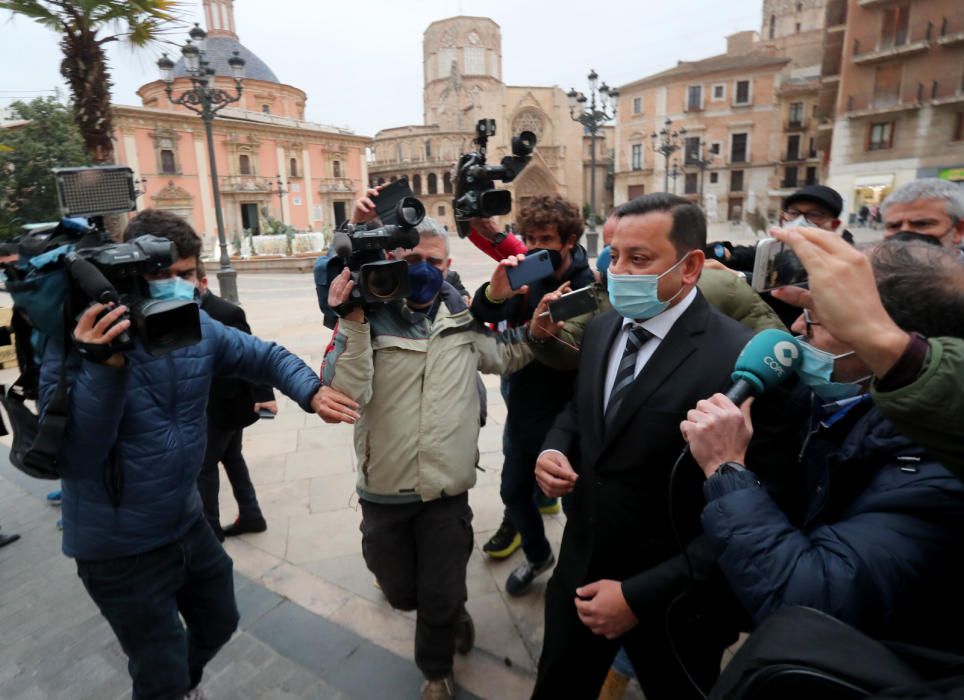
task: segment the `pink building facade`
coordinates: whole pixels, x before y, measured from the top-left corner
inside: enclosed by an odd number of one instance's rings
[[[339,128],[304,121],[305,92],[280,82],[268,66],[240,43],[234,28],[233,0],[203,0],[208,27],[206,58],[217,72],[216,85],[233,95],[235,91],[227,61],[236,51],[246,60],[242,99],[221,111],[213,123],[216,164],[227,241],[236,241],[248,231],[257,235],[274,219],[302,231],[328,231],[350,215],[352,203],[367,180],[365,151],[370,139]],[[208,151],[203,121],[194,113],[170,102],[165,92],[166,85],[159,80],[143,85],[138,92],[143,104],[139,107],[114,105],[117,162],[132,167],[144,193],[138,200],[138,209],[150,207],[172,211],[188,219],[205,241],[205,250],[213,250],[217,234]],[[192,87],[181,60],[176,64],[173,88],[175,97]]]

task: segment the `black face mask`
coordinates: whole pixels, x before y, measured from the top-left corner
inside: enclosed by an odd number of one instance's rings
[[[557,270],[562,266],[563,262],[561,252],[553,249],[534,248],[526,251],[525,256],[533,256],[543,251],[548,253],[553,270]]]
[[[942,247],[941,238],[912,231],[900,231],[892,237],[892,240],[908,242],[919,242],[924,243],[938,247]]]

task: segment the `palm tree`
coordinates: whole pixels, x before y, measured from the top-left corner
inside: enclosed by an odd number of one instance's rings
[[[143,47],[159,39],[166,31],[165,24],[179,21],[178,9],[182,3],[177,0],[0,0],[0,8],[30,18],[62,35],[61,48],[63,55],[61,74],[67,81],[73,97],[74,117],[89,155],[94,163],[113,163],[112,118],[110,103],[112,86],[104,46],[111,42],[125,40],[135,47]]]

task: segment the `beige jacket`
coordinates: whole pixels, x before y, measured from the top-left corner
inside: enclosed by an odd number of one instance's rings
[[[496,374],[513,373],[527,364],[534,355],[521,334],[496,334],[474,320],[458,294],[447,285],[443,287],[443,300],[434,322],[402,304],[381,305],[371,310],[364,324],[340,319],[334,347],[325,360],[322,373],[323,383],[354,398],[360,405],[361,418],[354,431],[359,496],[367,500],[384,503],[426,501],[463,493],[475,484],[478,459],[479,410],[478,371]]]

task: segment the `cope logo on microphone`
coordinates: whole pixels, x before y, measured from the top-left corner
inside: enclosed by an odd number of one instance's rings
[[[774,371],[778,376],[782,377],[786,368],[792,368],[799,355],[800,351],[796,343],[788,341],[780,341],[773,346],[773,357],[767,356],[764,360],[768,367]]]

